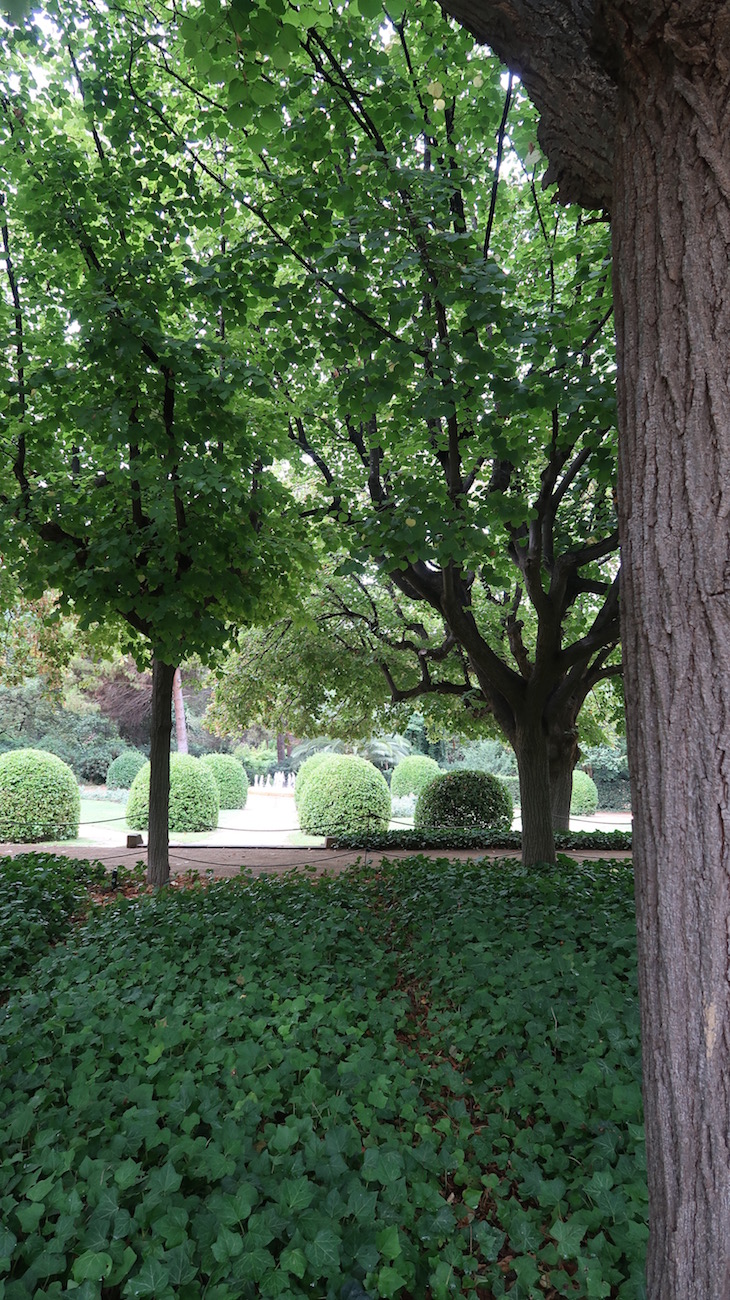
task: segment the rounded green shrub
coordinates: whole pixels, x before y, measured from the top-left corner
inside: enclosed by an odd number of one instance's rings
[[[579,770],[574,770],[573,777],[570,812],[574,816],[589,816],[596,812],[598,805],[598,792],[596,784],[588,774]]]
[[[331,751],[322,750],[313,754],[302,763],[296,775],[294,792],[295,804],[299,810],[304,793],[313,774],[325,763],[342,756]]]
[[[218,787],[220,804],[220,808],[230,810],[244,808],[247,802],[249,783],[244,765],[232,755],[214,752],[203,756],[200,761],[211,770]]]
[[[513,811],[512,798],[506,786],[498,777],[483,771],[464,769],[456,769],[439,775],[423,788],[417,799],[414,817],[414,829],[452,830],[466,828],[476,828],[493,831],[510,830]]]
[[[403,758],[393,770],[390,786],[392,798],[400,798],[419,794],[426,784],[439,775],[440,769],[438,763],[433,759],[424,755],[417,754]]]
[[[184,833],[211,830],[217,826],[219,810],[219,799],[218,788],[212,771],[199,760],[189,755],[172,753],[170,757],[170,786],[169,829],[171,833]],[[148,830],[150,767],[148,761],[133,780],[126,808],[127,825],[133,830]]]
[[[108,789],[130,789],[135,777],[147,761],[145,756],[141,751],[134,749],[125,749],[110,764],[106,774],[106,785]]]
[[[325,762],[319,763],[309,775],[298,805],[300,826],[305,833],[314,835],[365,834],[387,830],[390,817],[390,793],[384,777],[370,762],[358,756],[329,754]]]
[[[78,836],[80,816],[80,798],[78,784],[73,772],[65,762],[49,752],[33,749],[20,749],[0,755],[0,842],[33,843],[52,840],[72,840]]]

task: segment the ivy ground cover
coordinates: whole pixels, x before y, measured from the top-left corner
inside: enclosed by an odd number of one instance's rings
[[[0,1014],[0,1299],[42,1297],[236,1300],[249,1297],[444,1300],[448,1297],[641,1297],[646,1225],[631,875],[625,863],[560,864],[557,869],[526,872],[514,861],[476,865],[415,859],[314,884],[299,879],[222,882],[183,892],[169,891],[100,909],[30,970]]]

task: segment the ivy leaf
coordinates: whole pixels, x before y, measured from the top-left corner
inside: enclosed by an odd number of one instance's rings
[[[316,1271],[316,1276],[328,1276],[339,1267],[340,1253],[340,1239],[330,1228],[325,1228],[318,1231],[313,1241],[305,1245],[304,1250],[305,1255]]]
[[[389,1265],[385,1265],[378,1271],[378,1280],[377,1284],[380,1295],[386,1300],[390,1300],[394,1296],[407,1284],[407,1279],[397,1270]],[[437,1293],[437,1283],[434,1283],[434,1289]]]
[[[104,1252],[87,1251],[74,1261],[72,1268],[72,1275],[75,1281],[79,1282],[88,1281],[101,1281],[109,1275],[113,1266],[112,1256]]]
[[[10,1271],[10,1264],[14,1248],[17,1243],[17,1239],[13,1233],[4,1225],[0,1223],[0,1270],[5,1271]]]
[[[307,1208],[311,1204],[315,1194],[315,1186],[305,1176],[295,1180],[286,1179],[282,1181],[279,1197],[280,1206],[290,1215]]]
[[[550,1234],[556,1243],[559,1255],[565,1259],[574,1258],[578,1255],[581,1243],[586,1232],[586,1224],[572,1220],[556,1220],[551,1227]]]
[[[168,1287],[170,1279],[168,1270],[159,1259],[148,1259],[142,1266],[139,1272],[129,1279],[124,1289],[124,1297],[130,1297],[134,1300],[139,1296],[156,1295],[165,1291]]]
[[[301,1280],[304,1276],[307,1269],[307,1260],[303,1251],[297,1247],[286,1247],[282,1252],[279,1261],[281,1268],[287,1272],[292,1274]]]

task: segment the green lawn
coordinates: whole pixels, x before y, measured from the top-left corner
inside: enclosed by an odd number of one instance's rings
[[[98,842],[99,832],[107,832],[111,829],[123,836],[128,833],[125,815],[125,803],[108,800],[82,798],[80,818],[79,837],[74,843],[86,845]]]
[[[640,1298],[646,1230],[632,880],[626,863],[561,864],[548,871],[526,872],[515,862],[478,865],[415,859],[314,884],[300,879],[223,882],[112,906],[96,914],[32,969],[0,1015],[0,1292],[8,1300],[39,1295],[77,1298],[154,1296],[159,1300],[361,1297],[442,1300],[450,1296]]]

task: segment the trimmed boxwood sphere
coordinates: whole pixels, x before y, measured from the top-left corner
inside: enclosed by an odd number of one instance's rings
[[[466,828],[476,828],[494,831],[510,829],[513,811],[512,799],[508,789],[497,777],[484,771],[463,769],[442,773],[427,785],[418,796],[414,817],[414,826],[416,830],[428,829],[451,830]]]
[[[219,753],[210,753],[202,757],[200,761],[210,769],[218,786],[221,809],[234,810],[242,809],[246,806],[249,786],[246,771],[242,763],[232,755]]]
[[[185,754],[170,754],[170,785],[169,830],[173,833],[197,832],[215,829],[218,823],[219,805],[218,787],[210,769],[197,759]],[[150,765],[148,761],[134,779],[126,807],[126,823],[132,830],[147,830],[149,822],[149,799]]]
[[[418,795],[425,785],[439,775],[440,769],[438,763],[433,759],[424,755],[411,755],[401,760],[393,770],[390,787],[392,797],[405,797],[411,795]]]
[[[390,793],[385,778],[371,763],[360,757],[348,755],[328,755],[328,761],[318,764],[307,781],[298,806],[300,826],[305,833],[314,835],[363,834],[387,830],[390,817]]]
[[[0,841],[24,843],[74,839],[78,836],[80,816],[80,799],[78,783],[72,770],[63,760],[45,750],[21,749],[0,755]]]
[[[298,810],[304,793],[313,774],[325,763],[343,756],[334,753],[330,750],[321,750],[313,754],[302,763],[296,775],[294,792],[295,804]]]
[[[108,789],[130,789],[135,777],[145,764],[147,760],[141,751],[134,749],[126,749],[121,752],[109,766],[106,777],[106,785]]]
[[[598,792],[596,784],[588,774],[580,770],[574,770],[573,775],[570,814],[576,816],[589,816],[596,812],[598,805]]]

